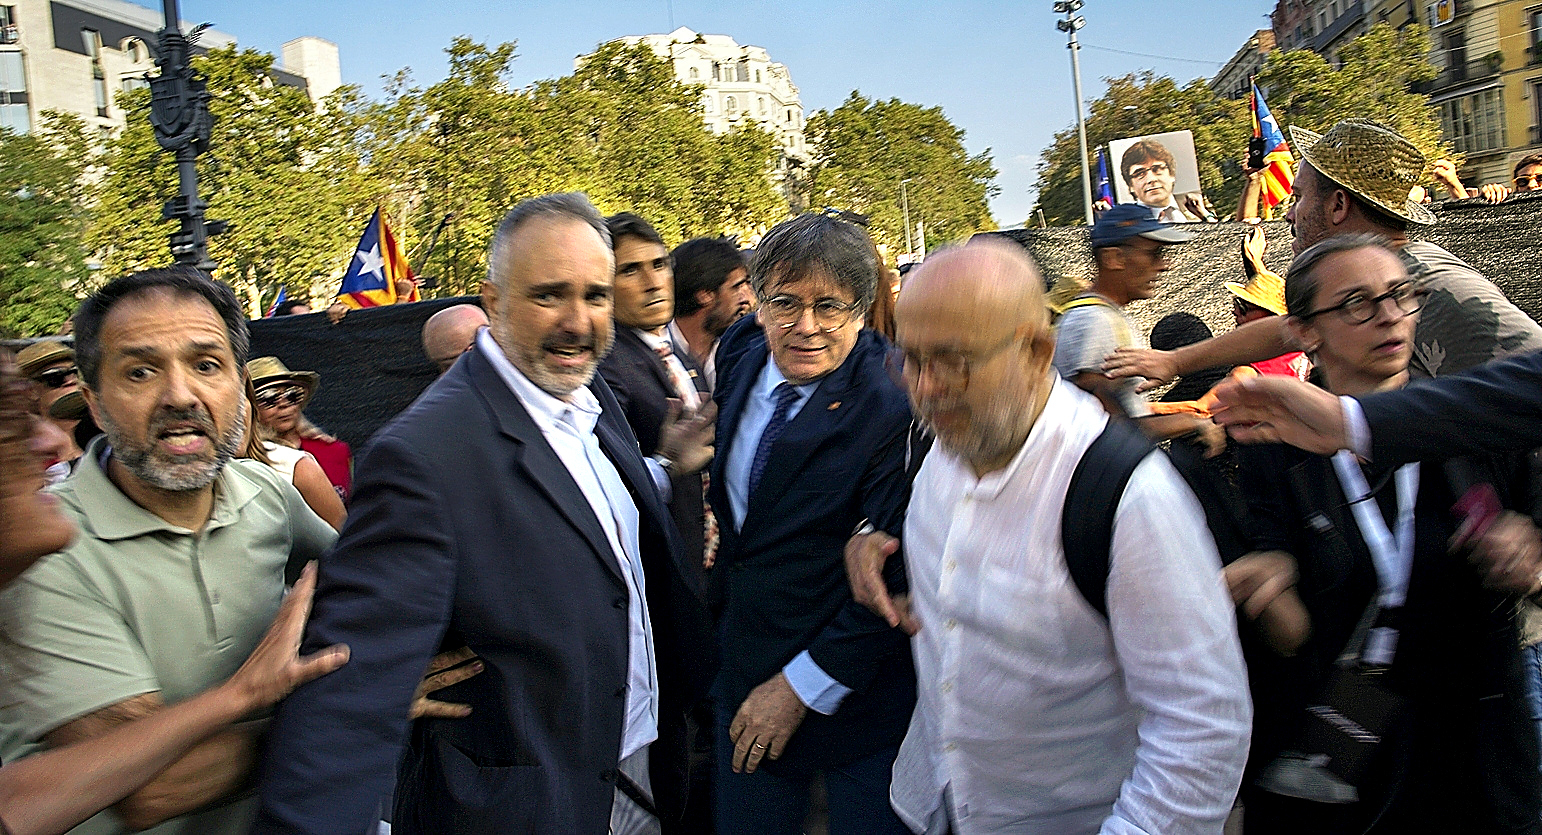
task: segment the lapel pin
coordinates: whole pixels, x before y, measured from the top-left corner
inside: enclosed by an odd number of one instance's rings
[[[828,411],[833,411],[837,409],[842,405],[842,401],[832,401],[827,408]]]

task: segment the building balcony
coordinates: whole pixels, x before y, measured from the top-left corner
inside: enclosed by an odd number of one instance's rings
[[[1361,21],[1365,15],[1364,0],[1356,0],[1347,8],[1323,30],[1311,39],[1311,50],[1320,54],[1337,41],[1348,29]]]
[[[9,45],[19,43],[20,37],[19,28],[15,25],[7,25],[0,28],[0,44]]]
[[[1456,86],[1497,77],[1500,73],[1501,62],[1487,59],[1456,64],[1443,68],[1440,73],[1434,80],[1414,85],[1414,92],[1429,95],[1435,94]]]

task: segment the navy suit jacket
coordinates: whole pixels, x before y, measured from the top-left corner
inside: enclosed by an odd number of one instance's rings
[[[1398,391],[1373,394],[1359,398],[1371,430],[1373,461],[1390,463],[1443,458],[1472,453],[1524,450],[1542,446],[1542,352],[1534,352],[1488,362],[1467,371],[1431,380],[1417,380]]]
[[[615,396],[627,422],[636,436],[643,456],[653,455],[658,449],[661,428],[668,414],[668,400],[676,395],[663,360],[633,329],[617,325],[613,349],[600,366],[599,372]],[[695,589],[705,597],[707,590],[707,573],[703,567],[705,537],[704,494],[700,472],[673,477],[669,510],[681,534],[683,546],[683,571]],[[675,353],[687,370],[704,401],[706,397],[706,381],[695,361],[685,350]]]
[[[340,670],[300,688],[279,708],[261,775],[261,809],[255,831],[358,834],[369,830],[401,764],[394,825],[397,833],[606,833],[619,758],[628,672],[628,594],[619,563],[585,497],[523,406],[478,347],[473,349],[407,410],[377,434],[360,460],[353,504],[336,548],[321,563],[320,582],[305,641],[308,650],[339,642],[351,646],[351,661]],[[663,713],[684,709],[703,693],[710,676],[711,636],[705,612],[676,569],[679,543],[615,400],[602,380],[591,385],[604,411],[594,431],[639,507],[641,550],[655,641]],[[468,645],[486,665],[483,673],[440,692],[435,698],[469,704],[474,712],[464,719],[406,720],[415,689],[435,651]],[[656,745],[655,775],[678,770]]]
[[[844,364],[826,376],[775,444],[738,530],[727,497],[725,468],[746,401],[769,356],[766,338],[755,316],[746,316],[725,334],[718,351],[718,445],[708,497],[720,521],[721,542],[717,566],[727,569],[727,601],[720,625],[722,667],[712,693],[721,709],[733,714],[752,689],[770,679],[803,650],[827,673],[853,691],[832,716],[810,711],[778,760],[761,764],[769,770],[799,771],[843,764],[898,743],[904,736],[915,700],[914,672],[907,636],[852,600],[843,562],[844,545],[864,517],[881,530],[900,532],[910,491],[904,456],[911,418],[907,397],[885,372],[886,340],[865,328]]]

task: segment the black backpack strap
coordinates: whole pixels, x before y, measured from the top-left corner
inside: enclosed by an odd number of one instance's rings
[[[1134,426],[1117,419],[1110,419],[1105,429],[1086,450],[1072,474],[1062,515],[1062,544],[1070,575],[1082,596],[1103,618],[1107,618],[1106,589],[1110,566],[1110,554],[1113,524],[1120,499],[1134,470],[1154,449],[1152,442]]]

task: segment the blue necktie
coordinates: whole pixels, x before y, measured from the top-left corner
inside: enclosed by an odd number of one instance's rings
[[[777,386],[773,393],[776,401],[772,415],[759,441],[751,466],[747,495],[753,495],[770,456],[771,449],[784,431],[788,422],[788,415],[792,405],[799,397],[799,393],[790,383],[784,382]]]

